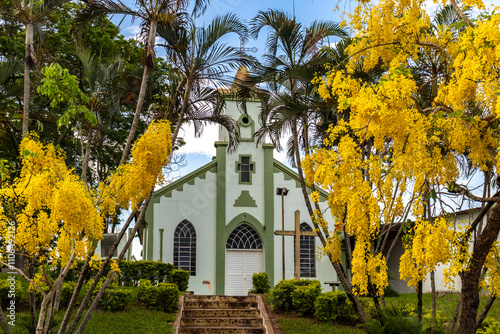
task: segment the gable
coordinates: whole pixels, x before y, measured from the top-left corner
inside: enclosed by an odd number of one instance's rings
[[[273,173],[281,173],[284,175],[284,179],[287,180],[295,180],[296,186],[296,188],[301,188],[300,179],[299,174],[294,171],[282,163],[278,161],[275,159],[273,159]],[[320,196],[320,201],[322,202],[327,200],[328,198],[328,193],[324,190],[320,188],[316,187],[316,190],[319,192]],[[308,194],[312,194],[312,190],[310,186],[306,186]]]
[[[186,175],[164,187],[154,192],[153,197],[153,203],[159,203],[162,196],[171,197],[173,190],[182,191],[185,184],[194,185],[196,179],[205,179],[208,172],[215,173],[217,170],[217,159],[215,159],[209,163],[208,163]]]

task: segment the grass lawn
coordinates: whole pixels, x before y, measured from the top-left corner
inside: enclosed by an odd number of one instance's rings
[[[331,324],[322,323],[312,318],[296,318],[285,316],[279,319],[279,328],[281,329],[281,333],[290,334],[358,334],[365,333],[365,331],[361,329],[355,327],[345,326],[338,324],[333,323]]]
[[[278,310],[271,310],[268,304],[268,299],[264,295],[264,300],[268,307],[268,312],[276,334],[331,334],[335,333],[344,334],[358,334],[365,333],[361,325],[357,326],[350,326],[334,323],[323,323],[310,316],[299,317],[294,312],[282,312]],[[450,293],[436,299],[438,315],[444,322],[451,322],[460,295]],[[386,297],[386,305],[395,305],[406,306],[412,308],[416,311],[417,297],[417,293],[402,294],[398,297]],[[424,313],[431,314],[432,308],[432,298],[431,294],[423,294],[423,307]],[[488,316],[498,320],[500,317],[500,304],[495,302],[489,312]],[[488,296],[481,296],[480,311],[488,299]],[[371,298],[362,297],[362,299],[371,300]]]
[[[455,311],[458,300],[461,296],[458,294],[454,294],[450,293],[436,299],[437,310],[439,315],[447,321],[451,322]],[[407,294],[402,294],[398,297],[390,297],[386,298],[387,305],[394,304],[409,304],[415,307],[416,311],[417,301],[417,293],[405,293]],[[432,310],[432,294],[423,294],[423,307],[424,313],[428,312],[430,314]],[[497,319],[500,319],[500,305],[498,301],[495,301],[492,306],[487,316]],[[479,314],[481,312],[489,296],[480,296]]]
[[[173,332],[173,327],[169,324],[175,321],[175,314],[146,309],[136,304],[128,306],[127,311],[119,312],[96,311],[92,316],[84,331],[85,334],[100,334],[104,333],[109,334],[156,333],[160,334]],[[10,327],[12,334],[25,334],[30,332],[22,325],[29,324],[29,314],[24,311],[16,314],[16,328]],[[56,323],[60,323],[64,315],[64,311],[59,311],[54,317]]]

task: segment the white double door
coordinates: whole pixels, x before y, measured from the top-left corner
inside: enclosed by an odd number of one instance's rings
[[[263,250],[226,250],[226,263],[225,292],[226,295],[247,295],[248,291],[253,288],[252,280],[253,273],[258,273],[263,271]]]

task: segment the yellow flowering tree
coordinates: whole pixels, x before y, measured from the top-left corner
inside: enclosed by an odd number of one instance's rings
[[[46,333],[48,330],[55,293],[62,284],[64,278],[76,259],[85,259],[93,254],[98,240],[102,238],[104,228],[103,219],[119,207],[126,209],[130,207],[136,210],[141,203],[148,199],[154,186],[162,180],[162,168],[167,164],[172,145],[170,135],[171,130],[169,122],[152,122],[146,133],[134,144],[131,162],[122,165],[100,188],[97,194],[88,188],[73,171],[66,166],[63,153],[50,144],[42,144],[36,135],[31,135],[23,139],[19,148],[22,157],[20,174],[7,186],[0,190],[2,201],[0,208],[0,239],[4,241],[1,262],[22,274],[31,284],[31,289],[38,289],[43,297],[38,318],[37,333]],[[9,256],[13,251],[21,252],[35,262],[38,270],[34,279],[30,279],[21,268],[16,268]],[[47,273],[49,265],[60,262],[63,269],[55,281],[51,280]],[[120,258],[111,268],[117,269]]]
[[[355,237],[356,244],[352,254],[352,281],[360,293],[382,293],[387,283],[387,268],[383,253],[390,231],[386,226],[393,226],[399,237],[406,230],[405,253],[401,259],[401,276],[413,285],[422,280],[439,264],[447,264],[449,278],[458,273],[462,280],[462,304],[459,333],[474,333],[484,318],[485,311],[478,318],[479,288],[487,280],[493,301],[499,288],[494,285],[499,282],[496,242],[500,229],[500,210],[498,193],[493,196],[479,196],[460,184],[460,162],[466,160],[474,167],[488,173],[495,173],[497,169],[500,87],[498,83],[500,55],[500,15],[486,9],[481,0],[435,0],[436,5],[449,12],[447,16],[426,11],[425,0],[382,0],[375,2],[363,0],[349,17],[349,23],[356,40],[348,49],[349,56],[345,69],[334,68],[326,75],[316,79],[320,95],[326,100],[336,102],[339,115],[349,115],[332,129],[322,148],[307,156],[302,164],[308,182],[322,186],[330,192],[329,203],[336,225],[329,237],[329,246],[325,250],[338,257],[339,234],[346,233]],[[463,230],[458,230],[445,213],[452,211],[443,198],[444,193],[486,205],[478,218]],[[353,75],[358,67],[368,71],[380,65],[386,71],[376,84],[363,83]],[[431,201],[442,206],[442,215],[433,220],[429,205]],[[481,218],[489,210],[487,221],[479,230]],[[482,12],[473,18],[467,16],[469,12]]]

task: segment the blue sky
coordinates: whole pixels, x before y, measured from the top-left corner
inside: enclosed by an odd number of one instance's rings
[[[337,2],[333,0],[286,0],[272,1],[256,0],[252,1],[244,0],[211,0],[208,8],[204,15],[196,20],[198,26],[206,25],[216,16],[231,12],[236,14],[247,24],[257,15],[260,10],[264,11],[268,9],[279,9],[293,15],[295,6],[295,16],[298,22],[308,25],[315,20],[329,20],[340,22],[340,16],[343,11],[349,11],[355,3],[347,0],[345,4],[339,4],[339,11],[334,12]],[[179,152],[186,155],[186,166],[169,177],[177,178],[184,175],[209,162],[215,154],[214,142],[217,138],[218,130],[216,126],[205,128],[202,138],[195,138],[191,128],[185,128],[180,134],[187,143]],[[258,40],[251,40],[246,43],[245,47],[257,47],[259,52],[251,54],[261,60],[264,53],[268,31],[264,29],[260,34]],[[139,32],[139,21],[132,22],[126,18],[120,26],[123,35],[127,38],[134,38]],[[224,41],[236,47],[240,45],[239,37],[235,34]],[[275,157],[282,162],[286,162],[283,153],[275,152]],[[134,9],[135,1],[125,0],[124,3]],[[119,23],[122,17],[114,17],[112,21]],[[157,48],[157,56],[162,56],[161,48]]]

